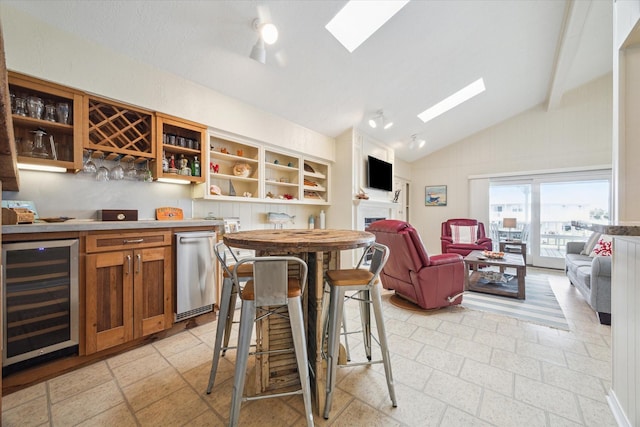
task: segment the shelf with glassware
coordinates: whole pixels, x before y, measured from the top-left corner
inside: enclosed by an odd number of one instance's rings
[[[82,137],[81,128],[83,108],[83,94],[65,87],[9,71],[8,77],[14,133],[18,163],[25,165],[35,165],[49,167],[60,167],[72,173],[82,168]]]
[[[329,201],[328,195],[329,181],[329,165],[327,164],[305,158],[303,160],[303,200],[308,201],[313,201],[319,203],[328,203]]]
[[[259,164],[260,152],[259,147],[252,145],[226,139],[210,134],[209,139],[209,157],[208,184],[205,190],[205,197],[220,199],[228,198],[235,200],[254,200],[259,197]]]
[[[207,130],[206,126],[186,120],[169,116],[162,113],[156,113],[156,122],[157,130],[155,134],[159,136],[158,147],[158,153],[161,158],[153,163],[153,174],[158,179],[168,178],[197,183],[205,183],[206,168],[202,168],[206,144],[202,142],[206,140]]]
[[[265,198],[269,199],[286,200],[299,200],[299,165],[300,159],[290,154],[265,149],[264,154],[265,162],[264,160],[265,174],[264,180],[265,186]]]

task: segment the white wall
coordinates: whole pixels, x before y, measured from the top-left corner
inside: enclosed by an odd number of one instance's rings
[[[149,109],[177,116],[270,144],[330,161],[335,160],[335,140],[186,80],[140,63],[135,60],[75,37],[40,22],[4,4],[0,4],[0,17],[2,23],[8,69]],[[184,208],[186,217],[197,216],[209,212],[235,212],[248,218],[243,224],[246,229],[255,222],[255,227],[262,227],[263,210],[283,212],[297,215],[297,226],[306,227],[308,214],[320,212],[321,207],[203,201],[192,204],[189,186],[137,182],[105,183],[90,182],[78,176],[28,172],[21,172],[21,191],[17,193],[2,193],[5,199],[35,200],[42,216],[58,216],[62,215],[84,218],[94,217],[96,208],[139,209],[139,218],[153,218],[155,207],[174,206]]]
[[[440,227],[442,222],[449,218],[470,216],[469,176],[550,169],[576,168],[599,165],[611,165],[612,157],[612,76],[608,75],[565,94],[558,109],[549,112],[540,106],[487,129],[411,164],[412,172],[412,184],[410,217],[412,223],[420,232],[429,253],[440,253]],[[424,185],[447,185],[447,207],[424,207]]]

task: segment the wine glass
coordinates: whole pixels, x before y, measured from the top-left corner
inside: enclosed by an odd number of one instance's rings
[[[109,175],[109,179],[112,180],[120,180],[124,179],[124,170],[121,165],[120,162],[120,157],[121,156],[117,157],[115,161],[116,163],[114,167],[110,170]]]
[[[97,170],[96,175],[96,181],[99,181],[104,182],[109,181],[110,177],[109,176],[110,172],[108,168],[104,165],[104,156],[100,158],[100,166]]]
[[[129,165],[125,170],[125,179],[130,180],[136,180],[137,178],[138,171],[136,170],[133,157],[128,157],[128,165]]]
[[[95,175],[97,171],[97,167],[95,163],[92,160],[92,150],[87,150],[88,154],[87,159],[83,165],[82,172],[89,175]]]

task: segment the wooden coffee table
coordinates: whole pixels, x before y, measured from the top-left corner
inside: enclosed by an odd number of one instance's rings
[[[469,290],[505,296],[514,297],[520,299],[525,299],[525,263],[522,255],[506,253],[502,259],[493,259],[484,257],[481,251],[474,251],[464,258],[465,272],[465,290]],[[505,274],[499,271],[482,271],[480,268],[486,266],[496,266],[503,270],[506,268],[514,268],[516,271],[516,275]]]

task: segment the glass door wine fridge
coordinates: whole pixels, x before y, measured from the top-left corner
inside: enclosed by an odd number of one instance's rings
[[[14,243],[2,244],[4,290],[2,296],[3,302],[4,330],[3,369],[5,374],[30,365],[65,355],[78,353],[78,239]]]

